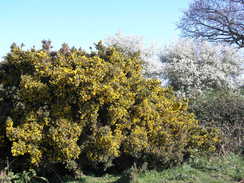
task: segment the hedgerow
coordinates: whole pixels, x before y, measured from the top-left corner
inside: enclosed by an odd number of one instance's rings
[[[221,145],[223,152],[232,152],[239,153],[243,152],[244,142],[244,97],[236,92],[221,90],[220,91],[207,91],[202,95],[198,97],[194,100],[190,101],[189,110],[195,113],[196,117],[202,125],[207,126],[216,127],[220,129],[222,134],[223,142]]]
[[[80,49],[70,48],[64,44],[59,51],[50,51],[50,42],[43,42],[43,48],[39,50],[34,49],[24,50],[20,47],[13,45],[10,52],[1,64],[0,72],[1,92],[0,108],[1,116],[1,158],[21,158],[21,163],[25,162],[31,166],[39,167],[49,163],[63,163],[69,165],[76,161],[78,169],[91,168],[95,170],[105,169],[119,163],[127,169],[133,162],[140,163],[147,162],[152,167],[156,166],[163,167],[183,161],[185,155],[190,154],[197,149],[209,152],[215,151],[220,139],[217,132],[211,133],[199,125],[193,114],[187,111],[188,107],[186,101],[180,100],[174,96],[174,92],[169,88],[162,88],[159,81],[142,77],[142,69],[140,57],[137,53],[131,55],[125,54],[114,47],[104,47],[100,42],[96,46],[96,51],[88,53]]]

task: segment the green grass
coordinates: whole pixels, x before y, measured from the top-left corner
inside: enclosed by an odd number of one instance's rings
[[[161,172],[155,171],[147,171],[138,174],[134,173],[135,177],[136,177],[134,181],[129,181],[122,178],[123,176],[106,175],[102,177],[86,176],[81,176],[78,180],[72,181],[66,181],[66,183],[117,183],[115,182],[124,183],[237,183],[244,179],[244,158],[237,155],[231,154],[223,157],[203,158],[196,158],[193,160],[180,166],[162,171]]]

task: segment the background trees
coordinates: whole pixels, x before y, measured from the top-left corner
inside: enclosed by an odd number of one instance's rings
[[[169,85],[173,87],[177,91],[179,95],[189,97],[200,93],[204,90],[211,89],[235,89],[238,85],[238,76],[240,76],[241,71],[240,66],[242,62],[242,57],[238,54],[237,50],[229,46],[225,46],[220,44],[216,45],[210,44],[207,42],[198,42],[188,39],[183,39],[185,40],[180,40],[164,49],[161,56],[161,61],[164,66],[162,70],[162,74],[163,78],[167,80]]]
[[[242,48],[244,48],[244,0],[193,0],[187,11],[185,11],[178,25],[185,37],[195,38],[202,41],[217,42],[222,44],[217,46],[206,42],[201,42],[190,40],[179,42],[173,46],[165,50],[161,61],[165,63],[164,75],[175,90],[178,90],[179,95],[190,97],[189,104],[190,111],[194,112],[200,123],[206,126],[217,126],[221,131],[224,142],[222,145],[223,151],[228,151],[243,152],[242,148],[244,141],[243,136],[244,132],[243,128],[244,124],[243,117],[243,90],[240,92],[233,92],[233,90],[244,83],[244,74],[241,75],[241,68],[243,68],[243,55],[241,55]],[[224,46],[223,44],[228,45],[235,46],[239,51],[229,46]]]
[[[183,17],[182,17],[178,26],[182,31],[183,35],[188,37],[195,38],[199,38],[214,42],[219,41],[224,42],[235,45],[239,48],[244,48],[244,0],[194,0],[190,5],[189,10],[185,11]]]
[[[242,71],[240,67],[243,61],[238,49],[221,44],[211,44],[206,41],[202,42],[189,39],[183,39],[169,45],[165,48],[161,50],[155,47],[151,46],[146,47],[142,37],[126,35],[118,33],[106,39],[105,44],[115,47],[120,50],[126,55],[133,55],[137,54],[142,61],[143,65],[143,76],[160,78],[163,83],[173,87],[181,96],[190,96],[194,93],[196,94],[207,89],[235,89],[239,84],[239,77]]]

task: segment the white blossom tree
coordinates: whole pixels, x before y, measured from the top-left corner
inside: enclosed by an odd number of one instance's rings
[[[197,42],[190,39],[180,39],[174,44],[165,48],[161,55],[161,61],[164,67],[161,73],[166,80],[168,81],[168,85],[171,85],[178,93],[178,95],[185,97],[192,97],[202,93],[203,90],[210,89],[234,89],[238,87],[238,78],[241,73],[241,63],[243,63],[243,59],[240,55],[237,49],[232,47],[221,44],[211,44],[207,42]]]
[[[159,50],[160,50],[156,45],[151,43],[150,43],[147,47],[143,39],[143,37],[135,35],[126,35],[122,33],[116,33],[116,34],[105,39],[104,42],[107,46],[115,46],[121,49],[122,49],[125,54],[134,54],[139,53],[140,57],[143,62],[143,72],[144,76],[149,77],[159,77],[159,73],[160,69],[162,66],[160,62],[159,54]]]

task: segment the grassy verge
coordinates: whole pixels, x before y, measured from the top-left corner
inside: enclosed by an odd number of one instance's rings
[[[72,181],[66,181],[66,183],[236,183],[244,181],[244,157],[239,156],[237,155],[231,154],[223,157],[201,158],[196,158],[193,160],[180,166],[159,172],[155,171],[148,171],[142,172],[137,174],[135,170],[130,172],[130,179],[124,175],[120,176],[106,175],[102,177],[87,176],[83,176],[76,180]]]

